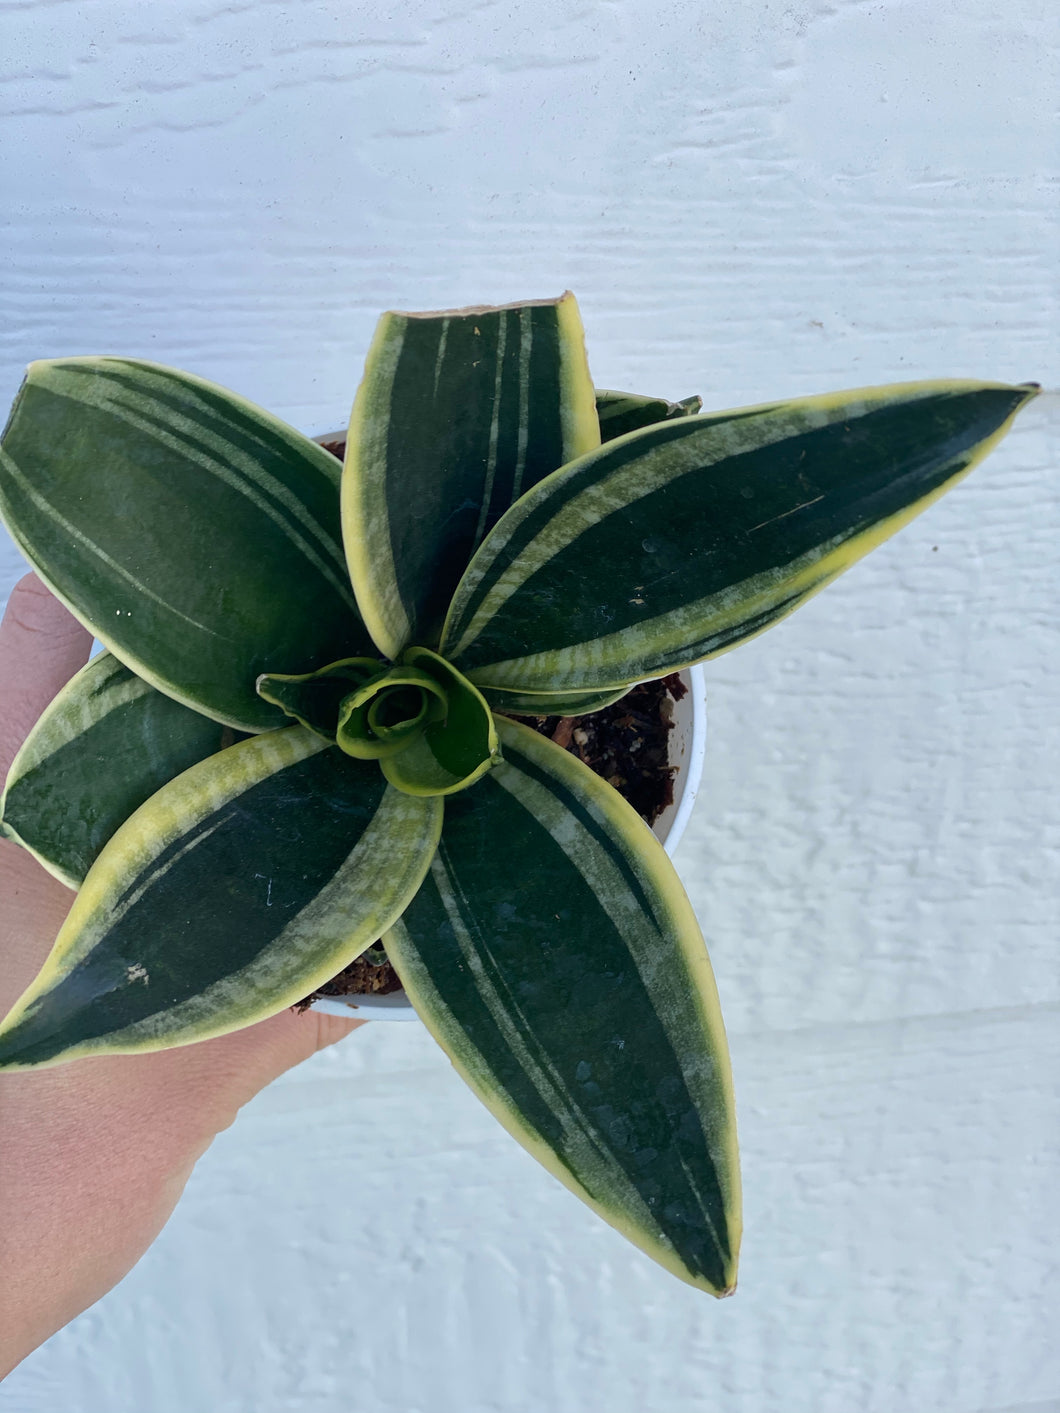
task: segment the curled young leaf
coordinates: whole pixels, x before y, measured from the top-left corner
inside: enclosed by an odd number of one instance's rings
[[[354,689],[386,674],[387,665],[374,658],[359,657],[344,659],[313,672],[301,674],[264,673],[257,678],[256,690],[263,699],[280,707],[286,715],[330,741],[335,742],[338,722],[343,702]]]
[[[403,654],[403,663],[380,674],[346,697],[341,706],[336,736],[340,748],[352,756],[364,759],[384,759],[405,750],[434,723],[445,723],[449,709],[449,698],[445,685],[430,673],[407,663],[407,654]]]
[[[466,789],[480,779],[500,758],[500,746],[492,713],[480,692],[446,661],[428,649],[411,646],[402,655],[402,662],[425,671],[444,690],[446,703],[445,718],[427,721],[399,752],[387,755],[381,762],[384,775],[396,788],[414,795],[449,795]]]

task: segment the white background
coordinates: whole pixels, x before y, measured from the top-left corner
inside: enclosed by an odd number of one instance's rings
[[[747,1231],[740,1292],[722,1305],[679,1284],[601,1225],[499,1131],[417,1026],[371,1026],[262,1094],[204,1158],[164,1236],[118,1289],[27,1361],[0,1390],[3,1413],[331,1413],[706,1413],[1055,1413],[1060,1407],[1058,1260],[1060,933],[1060,496],[1057,398],[1042,398],[971,480],[778,629],[708,666],[712,729],[704,790],[678,862],[707,933],[731,1036],[745,1167]],[[954,375],[1059,384],[1060,11],[1053,0],[795,0],[638,4],[631,0],[414,0],[402,7],[350,0],[0,1],[6,112],[0,182],[10,214],[1,268],[0,402],[8,402],[30,357],[102,352],[156,358],[228,384],[312,432],[343,424],[377,312],[578,293],[597,385],[705,399],[708,408],[893,380]],[[3,594],[21,571],[8,542],[0,543]]]

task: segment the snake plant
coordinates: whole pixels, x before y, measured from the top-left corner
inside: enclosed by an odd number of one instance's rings
[[[40,578],[107,647],[58,694],[14,760],[3,799],[3,831],[78,893],[45,967],[0,1027],[0,1068],[179,1046],[248,1025],[304,998],[382,937],[413,1006],[469,1085],[520,1142],[577,1195],[676,1276],[720,1296],[733,1289],[741,1224],[731,1076],[716,989],[694,913],[661,846],[620,796],[570,754],[516,718],[598,710],[636,683],[719,654],[777,622],[939,496],[995,445],[1035,387],[964,381],[912,382],[701,415],[697,398],[678,403],[593,389],[575,300],[381,317],[352,411],[345,463],[268,413],[200,378],[150,363],[106,356],[32,363],[2,438],[0,512]]]

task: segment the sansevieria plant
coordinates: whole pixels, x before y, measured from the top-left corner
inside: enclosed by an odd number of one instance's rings
[[[697,405],[593,391],[575,300],[382,317],[353,408],[344,467],[316,443],[244,400],[192,375],[133,359],[73,358],[31,364],[2,439],[0,511],[36,572],[107,647],[58,694],[14,761],[3,798],[3,830],[78,894],[45,967],[0,1027],[0,1067],[19,1068],[186,1044],[248,1025],[306,997],[381,937],[413,1005],[470,1086],[521,1143],[590,1206],[680,1278],[721,1296],[735,1286],[741,1199],[729,1064],[714,980],[694,913],[662,848],[631,807],[578,760],[516,718],[599,710],[637,682],[719,654],[778,621],[957,482],[998,440],[1036,388],[964,381],[899,384],[701,415]]]

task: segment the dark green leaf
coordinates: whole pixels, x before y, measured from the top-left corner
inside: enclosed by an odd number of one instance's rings
[[[630,690],[627,683],[601,692],[520,693],[491,688],[484,689],[483,694],[492,711],[518,716],[578,716],[598,711],[620,699]]]
[[[190,375],[147,363],[111,358],[78,358],[31,364],[5,432],[0,457],[0,515],[39,575],[120,659],[151,684],[192,708],[238,729],[256,731],[284,724],[283,714],[253,690],[259,673],[307,672],[338,658],[372,651],[347,578],[341,543],[337,463],[324,449],[238,396]]]
[[[454,596],[441,648],[479,688],[513,693],[602,691],[658,675],[726,650],[780,619],[915,516],[971,469],[998,441],[1035,388],[963,382],[934,382],[863,390],[663,423],[608,444],[547,479],[512,508],[484,541]]]
[[[601,442],[605,443],[633,431],[675,418],[697,414],[702,408],[702,399],[696,395],[677,402],[609,390],[597,389],[595,395],[600,428]]]
[[[384,942],[417,1011],[477,1095],[534,1156],[622,1233],[683,1279],[718,1295],[734,1286],[740,1227],[740,1191],[728,1056],[713,977],[693,911],[663,850],[633,810],[574,757],[521,725],[500,721],[504,761],[474,788],[447,801],[443,837],[426,882]]]
[[[0,807],[4,829],[67,886],[77,889],[105,843],[133,812],[166,783],[192,765],[241,739],[238,733],[183,706],[148,685],[108,653],[101,653],[82,669],[48,706],[11,765]]]
[[[204,761],[166,785],[120,828],[94,863],[40,975],[0,1026],[0,1069],[50,1064],[84,1055],[165,1049],[242,1028],[300,1000],[349,964],[398,917],[419,886],[436,846],[443,812],[440,801],[413,797],[388,788],[375,763],[355,761],[303,727],[256,736]]]
[[[599,431],[576,301],[569,293],[559,299],[431,314],[388,313],[380,319],[350,423],[343,477],[343,525],[350,573],[364,618],[381,652],[395,661],[407,643],[436,644],[451,593],[485,533],[520,494],[565,462],[599,444]]]

